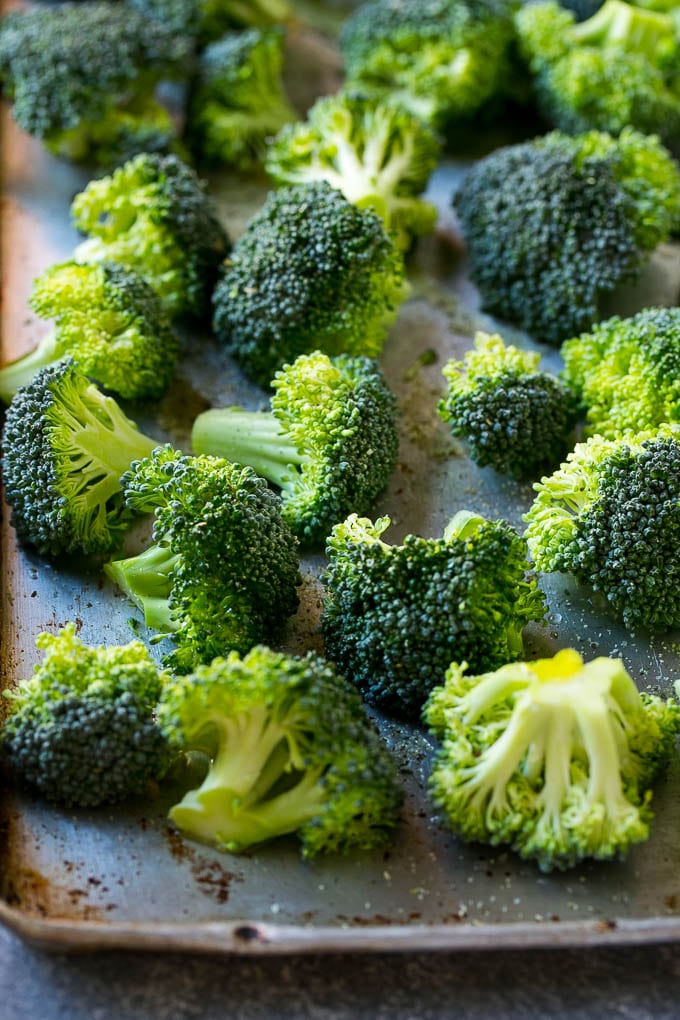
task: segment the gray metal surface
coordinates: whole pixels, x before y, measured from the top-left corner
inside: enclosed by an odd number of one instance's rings
[[[566,945],[677,940],[680,936],[680,766],[677,762],[655,796],[656,819],[651,840],[622,862],[588,864],[564,874],[542,875],[507,852],[458,843],[436,819],[425,793],[430,741],[416,729],[384,722],[383,729],[403,768],[407,802],[394,847],[381,853],[303,863],[292,838],[239,857],[223,855],[177,836],[165,821],[174,791],[165,783],[152,802],[123,808],[68,813],[10,792],[0,807],[3,834],[0,849],[0,918],[29,938],[54,947],[164,948],[251,953]],[[437,236],[420,243],[409,267],[412,291],[385,346],[383,366],[402,408],[399,468],[376,513],[390,513],[394,541],[409,532],[436,535],[458,508],[467,507],[519,523],[532,498],[532,490],[474,466],[435,415],[444,361],[468,348],[474,328],[494,326],[478,309],[477,294],[467,280],[449,202],[465,164],[447,161],[435,175],[430,192],[442,211]],[[8,360],[34,345],[44,328],[25,306],[33,276],[68,255],[77,239],[67,219],[71,196],[88,180],[85,173],[53,159],[6,121],[4,125],[2,353]],[[16,546],[5,517],[2,534],[1,630],[4,681],[11,684],[35,663],[34,634],[75,619],[85,641],[118,643],[130,640],[132,608],[101,576],[57,569]],[[533,654],[572,644],[588,655],[620,653],[642,686],[666,692],[677,673],[676,634],[652,642],[607,619],[569,579],[560,576],[544,579],[551,609],[548,628],[534,628],[528,639]],[[263,406],[266,396],[246,382],[210,337],[186,337],[186,355],[178,381],[157,407],[127,407],[146,430],[186,448],[190,418],[207,405]],[[303,561],[303,605],[289,631],[287,649],[319,648],[320,555]],[[225,222],[235,235],[264,198],[266,182],[222,177],[212,182]],[[625,300],[639,306],[655,287],[655,300],[674,303],[680,283],[678,251],[669,245],[658,256],[639,291],[629,291]],[[414,369],[419,356],[430,349],[437,354],[433,365]],[[555,352],[545,352],[547,365],[557,366]]]

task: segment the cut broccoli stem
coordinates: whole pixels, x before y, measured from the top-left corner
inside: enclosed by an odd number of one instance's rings
[[[620,0],[609,0],[590,18],[569,29],[570,40],[581,46],[591,45],[596,47],[619,46],[629,51],[644,54],[654,60],[658,55],[659,49],[667,43],[671,48],[675,46],[676,35],[674,22],[670,15],[642,9]]]
[[[172,573],[179,560],[179,556],[172,553],[169,547],[155,543],[139,554],[130,558],[111,561],[103,566],[107,576],[122,589],[144,614],[145,625],[162,633],[173,633],[178,629],[170,611],[169,600],[172,584]]]
[[[311,461],[285,435],[281,424],[273,414],[268,412],[250,412],[229,408],[210,410],[198,416],[194,424],[192,434],[192,446],[196,454],[208,454],[221,457],[232,462],[251,466],[255,472],[277,486],[283,488],[302,465]]]
[[[19,388],[31,381],[38,370],[58,360],[57,352],[56,329],[52,329],[33,350],[0,369],[0,399],[5,403],[9,403]]]

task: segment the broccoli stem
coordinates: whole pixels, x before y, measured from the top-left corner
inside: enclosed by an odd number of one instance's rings
[[[283,428],[277,418],[271,412],[249,412],[236,409],[223,408],[210,410],[199,415],[194,423],[192,431],[192,445],[195,453],[218,456],[230,461],[250,466],[260,475],[282,489],[305,462],[309,460],[285,435]]]
[[[606,0],[605,4],[590,18],[569,29],[570,39],[582,46],[620,46],[629,51],[643,54],[651,58],[657,57],[659,49],[665,45],[674,46],[676,34],[673,20],[669,15],[648,10],[643,10],[622,0]]]
[[[56,329],[53,328],[40,342],[33,350],[0,369],[0,399],[5,403],[9,403],[19,388],[31,381],[38,370],[51,364],[58,360]]]
[[[155,543],[138,555],[124,559],[110,561],[104,568],[106,575],[123,590],[144,614],[145,625],[162,633],[174,633],[178,628],[172,617],[168,601],[172,584],[172,573],[179,560],[179,556],[175,554],[166,546]]]

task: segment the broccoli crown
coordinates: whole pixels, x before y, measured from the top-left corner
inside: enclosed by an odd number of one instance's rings
[[[74,199],[71,210],[75,226],[90,237],[76,248],[75,257],[78,262],[114,261],[139,272],[158,294],[166,311],[173,316],[185,313],[199,315],[205,311],[219,263],[229,249],[229,242],[205,187],[193,170],[176,157],[145,153],[137,156],[107,176],[90,182]]]
[[[561,346],[565,365],[563,377],[579,397],[582,407],[586,410],[591,432],[611,439],[622,433],[652,429],[666,422],[680,421],[680,309],[649,308],[628,319],[615,317],[595,325],[590,332],[571,339]]]
[[[512,35],[511,5],[499,0],[461,0],[455,3],[444,0],[376,0],[361,5],[345,23],[341,37],[341,47],[345,61],[349,86],[363,89],[388,102],[396,100],[438,127],[453,119],[470,116],[499,89],[506,67],[506,55]]]
[[[69,357],[38,371],[30,382],[18,390],[6,411],[3,435],[3,477],[6,499],[12,511],[11,520],[20,540],[36,547],[39,552],[53,557],[78,550],[93,554],[110,552],[118,545],[131,520],[122,496],[120,477],[135,459],[148,455],[156,442],[139,432],[135,424],[125,416],[114,398],[103,395]]]
[[[230,28],[264,28],[285,22],[290,17],[290,7],[286,0],[127,0],[128,4],[148,17],[159,21],[172,31],[197,37],[199,42],[205,44],[221,38]]]
[[[55,319],[54,329],[32,352],[0,370],[0,395],[6,402],[43,367],[67,355],[72,356],[83,372],[105,388],[127,398],[159,397],[171,382],[179,352],[179,343],[166,318],[157,295],[138,274],[112,263],[86,265],[68,262],[50,268],[35,281],[29,304],[41,317]]]
[[[680,438],[677,426],[667,425],[656,430],[610,440],[597,435],[578,445],[557,471],[534,486],[538,494],[524,519],[527,523],[526,537],[531,555],[538,570],[570,572],[605,596],[614,613],[629,627],[642,626],[659,629],[678,625],[680,621],[680,565],[677,554],[680,531]]]
[[[156,83],[162,75],[175,71],[186,62],[189,52],[189,41],[121,4],[96,1],[87,4],[65,3],[55,8],[37,7],[8,14],[0,23],[0,79],[5,94],[14,101],[13,114],[20,126],[35,136],[55,141],[64,133],[83,125],[105,120],[117,105],[127,106],[133,96],[151,97]]]
[[[69,805],[86,807],[115,802],[144,792],[150,780],[162,777],[172,759],[169,745],[152,716],[164,683],[170,678],[159,672],[140,641],[120,647],[89,647],[77,638],[73,624],[68,624],[56,634],[41,633],[35,643],[45,654],[30,679],[22,680],[15,689],[3,691],[11,706],[2,733],[2,749],[14,773],[48,799]]]
[[[358,694],[319,657],[295,658],[258,646],[241,660],[236,653],[198,668],[194,674],[174,681],[165,688],[159,712],[159,725],[178,749],[208,749],[212,762],[201,787],[191,791],[170,812],[171,819],[188,836],[234,853],[281,835],[296,833],[302,844],[303,857],[383,846],[397,821],[402,798],[395,765],[363,707]]]
[[[385,488],[395,466],[398,451],[397,404],[376,361],[342,354],[334,358],[317,352],[300,357],[274,375],[271,412],[247,412],[235,408],[213,409],[198,416],[193,425],[192,442],[195,453],[215,455],[253,467],[256,472],[282,488],[283,515],[303,543],[314,544],[323,541],[332,527],[352,512],[366,513]]]
[[[515,16],[520,45],[536,78],[536,94],[543,112],[561,130],[576,133],[594,128],[617,134],[629,124],[646,133],[657,132],[666,140],[676,139],[680,130],[680,92],[677,85],[677,69],[680,44],[671,13],[648,10],[619,0],[609,0],[584,22],[576,24],[574,15],[552,0],[524,5]]]
[[[244,32],[229,34],[206,48],[200,58],[199,75],[192,94],[188,124],[192,147],[206,160],[246,169],[263,160],[268,143],[286,123],[295,120],[296,116],[285,95],[281,78],[283,55],[283,33],[277,29],[264,30],[252,29]]]
[[[319,349],[330,355],[345,353],[374,357],[379,354],[387,331],[405,294],[402,256],[373,211],[355,207],[325,181],[285,188],[270,194],[263,209],[253,217],[225,263],[224,272],[214,294],[214,330],[250,378],[267,387],[277,370],[301,354]]]
[[[325,574],[327,594],[321,621],[328,657],[357,685],[369,702],[397,715],[416,717],[433,686],[441,682],[452,658],[474,662],[474,669],[492,669],[522,653],[521,631],[527,622],[544,618],[544,600],[533,579],[526,578],[526,544],[505,521],[491,522],[464,511],[456,515],[440,540],[408,535],[401,546],[390,546],[380,539],[390,522],[386,516],[374,522],[354,516],[334,527],[328,542],[329,564]]]
[[[166,445],[133,465],[122,481],[128,510],[138,513],[154,513],[153,545],[139,556],[107,564],[107,573],[143,609],[148,625],[172,635],[176,648],[164,661],[176,672],[189,672],[195,666],[234,649],[244,653],[257,642],[279,636],[287,620],[298,606],[299,565],[296,540],[282,516],[280,501],[252,469],[209,456],[186,457]]]
[[[509,845],[523,857],[536,860],[542,871],[570,868],[585,858],[606,859],[623,855],[631,845],[649,838],[651,784],[668,762],[680,724],[680,714],[676,703],[638,692],[620,660],[601,657],[585,664],[576,650],[564,649],[550,659],[510,664],[481,675],[466,674],[467,664],[452,663],[443,685],[432,692],[423,716],[441,742],[431,776],[431,793],[454,831],[467,840]]]
[[[398,236],[402,247],[408,247],[413,236],[431,231],[437,218],[435,206],[419,198],[437,162],[440,146],[439,138],[425,123],[405,108],[387,104],[357,93],[340,93],[319,99],[309,112],[307,122],[290,125],[283,128],[269,149],[266,164],[267,173],[279,184],[295,184],[323,180],[342,192],[351,203],[372,207]]]
[[[489,466],[520,479],[535,477],[544,469],[558,462],[566,452],[568,434],[576,423],[578,403],[569,388],[555,377],[538,369],[540,354],[505,345],[500,336],[478,332],[475,337],[474,348],[466,353],[462,361],[450,360],[442,370],[448,386],[438,406],[440,416],[450,427],[452,434],[467,440],[471,458],[481,466]]]
[[[604,159],[588,155],[582,151],[582,141],[554,133],[543,139],[499,149],[475,165],[466,178],[455,200],[468,246],[471,274],[480,290],[485,308],[519,324],[545,341],[556,343],[590,326],[600,318],[598,307],[601,297],[635,276],[641,257],[636,246],[641,217],[628,187],[621,186],[619,162],[614,151]]]

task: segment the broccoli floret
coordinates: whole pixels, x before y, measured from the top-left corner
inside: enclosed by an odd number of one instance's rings
[[[342,355],[332,358],[318,352],[301,356],[274,376],[271,412],[249,412],[236,408],[212,409],[196,417],[191,438],[195,453],[215,455],[250,466],[282,490],[283,515],[299,538],[308,545],[323,541],[333,526],[352,512],[366,513],[383,491],[396,464],[398,448],[397,404],[376,362],[369,359]]]
[[[649,838],[651,784],[668,763],[680,725],[680,714],[676,703],[638,692],[620,660],[602,657],[585,664],[576,650],[564,649],[550,659],[510,664],[481,675],[467,675],[466,664],[452,663],[443,685],[432,692],[423,716],[442,743],[434,763],[430,786],[432,795],[455,833],[467,840],[509,845],[524,858],[536,860],[542,871],[570,868],[585,858],[606,859],[623,855],[630,846]]]
[[[526,577],[526,544],[505,521],[492,522],[463,510],[453,518],[441,539],[407,536],[401,546],[389,545],[380,538],[391,522],[386,516],[374,522],[353,515],[333,529],[327,545],[329,564],[324,577],[327,593],[321,620],[327,655],[359,688],[369,702],[395,715],[416,717],[432,688],[441,682],[452,659],[467,660],[478,670],[494,668],[523,654],[522,631],[527,622],[544,618],[544,600],[533,579]]]
[[[507,51],[512,38],[511,5],[499,0],[400,0],[376,0],[362,4],[346,22],[341,35],[341,48],[345,61],[349,88],[358,88],[387,102],[396,101],[436,127],[443,127],[451,120],[471,116],[499,90],[507,69]]]
[[[359,696],[327,663],[313,655],[298,659],[257,646],[243,660],[234,654],[197,669],[194,674],[177,680],[165,688],[158,721],[171,742],[180,750],[208,750],[212,762],[201,787],[190,791],[170,812],[171,819],[187,836],[235,853],[283,834],[297,833],[304,857],[383,846],[397,821],[401,798],[395,765],[362,706]]]
[[[538,494],[525,518],[528,526],[525,537],[538,570],[569,572],[605,596],[613,612],[632,628],[639,626],[660,629],[680,624],[680,564],[677,553],[680,536],[680,428],[668,424],[655,431],[609,440],[597,435],[578,445],[557,471],[534,486]]]
[[[615,317],[595,325],[591,332],[576,337],[561,345],[565,366],[562,377],[578,396],[587,415],[589,431],[611,439],[622,433],[652,429],[666,422],[680,421],[680,309],[650,308],[630,318]]]
[[[278,29],[263,31],[253,29],[245,32],[229,34],[219,41],[207,47],[200,57],[199,71],[189,106],[188,131],[193,150],[206,160],[244,170],[263,160],[268,143],[284,125],[297,118],[286,97],[281,80],[283,34]]]
[[[534,75],[538,103],[549,120],[562,130],[575,133],[595,128],[617,134],[629,124],[645,133],[656,133],[669,142],[677,139],[680,132],[680,93],[677,70],[680,53],[680,33],[670,12],[654,11],[619,0],[609,0],[587,20],[577,24],[575,16],[553,0],[524,5],[515,16],[521,47]]]
[[[184,72],[190,53],[190,41],[122,5],[98,0],[89,4],[65,3],[53,8],[38,7],[8,14],[0,23],[0,80],[5,95],[13,101],[13,116],[22,129],[44,140],[50,151],[74,160],[94,160],[106,166],[119,155],[140,152],[147,143],[167,150],[176,135],[171,118],[153,96],[157,83],[163,77]]]
[[[649,139],[631,130],[618,141],[596,132],[573,138],[556,132],[530,142],[504,148],[481,160],[468,174],[455,200],[468,246],[471,275],[479,287],[485,308],[523,326],[544,341],[557,343],[586,329],[600,318],[600,299],[619,285],[635,278],[647,250],[666,238],[677,225],[679,173],[656,138]]]
[[[29,303],[31,308],[42,317],[55,320],[53,328],[33,351],[0,370],[0,398],[8,403],[19,387],[28,383],[40,369],[70,354],[86,375],[105,388],[127,398],[158,397],[166,390],[172,378],[179,353],[179,343],[163,312],[160,302],[152,288],[136,273],[111,263],[87,265],[68,262],[51,268],[35,281]]]
[[[401,247],[407,248],[413,237],[430,232],[434,228],[437,212],[434,206],[420,197],[437,162],[440,146],[437,136],[426,124],[407,110],[357,94],[340,94],[319,99],[309,112],[307,122],[284,127],[269,149],[266,162],[267,173],[279,184],[295,184],[323,180],[342,192],[349,201],[358,205],[372,207],[397,236]]]
[[[133,517],[124,506],[120,478],[134,460],[148,455],[157,443],[141,433],[112,397],[104,396],[69,357],[54,364],[38,371],[30,383],[19,389],[6,411],[3,435],[3,477],[6,499],[12,511],[11,520],[19,539],[49,557],[79,551],[89,554],[109,553],[118,546]]]
[[[290,16],[290,7],[286,0],[127,0],[128,4],[148,17],[160,22],[173,32],[194,36],[202,45],[219,39],[229,30],[235,28],[265,28],[286,22]]]
[[[474,348],[466,353],[463,360],[450,360],[442,372],[448,384],[445,395],[438,405],[439,415],[449,426],[453,435],[466,439],[472,459],[481,466],[491,466],[520,480],[535,477],[561,459],[567,452],[567,437],[577,421],[577,401],[568,387],[555,377],[538,369],[540,354],[505,345],[500,335],[478,332],[475,337]]]
[[[42,662],[35,667],[32,677],[21,681],[15,689],[3,691],[10,705],[2,733],[2,750],[14,774],[50,800],[72,806],[89,807],[116,802],[145,792],[151,780],[162,778],[174,754],[153,716],[164,683],[171,679],[159,671],[140,641],[120,647],[89,647],[77,637],[72,622],[55,634],[41,633],[36,640],[37,647],[45,652]]]
[[[325,182],[283,188],[269,195],[263,210],[253,217],[226,261],[222,277],[214,293],[214,329],[249,377],[267,387],[277,370],[300,355],[319,349],[330,355],[344,353],[374,357],[379,354],[389,325],[406,294],[402,256],[373,210],[356,208]]]
[[[167,446],[134,464],[122,480],[128,510],[138,513],[154,513],[153,544],[138,556],[109,562],[104,570],[143,611],[148,626],[172,637],[176,647],[163,661],[174,671],[184,673],[232,650],[244,653],[260,641],[269,641],[279,637],[288,619],[298,606],[299,563],[296,540],[282,516],[280,501],[252,469],[209,456],[187,457]]]
[[[75,249],[75,260],[83,263],[114,261],[139,272],[155,290],[168,314],[175,316],[183,314],[200,315],[205,313],[220,262],[230,249],[229,241],[219,221],[216,208],[194,171],[176,157],[141,154],[117,169],[112,175],[93,181],[74,198],[71,210],[75,226],[89,237]]]

